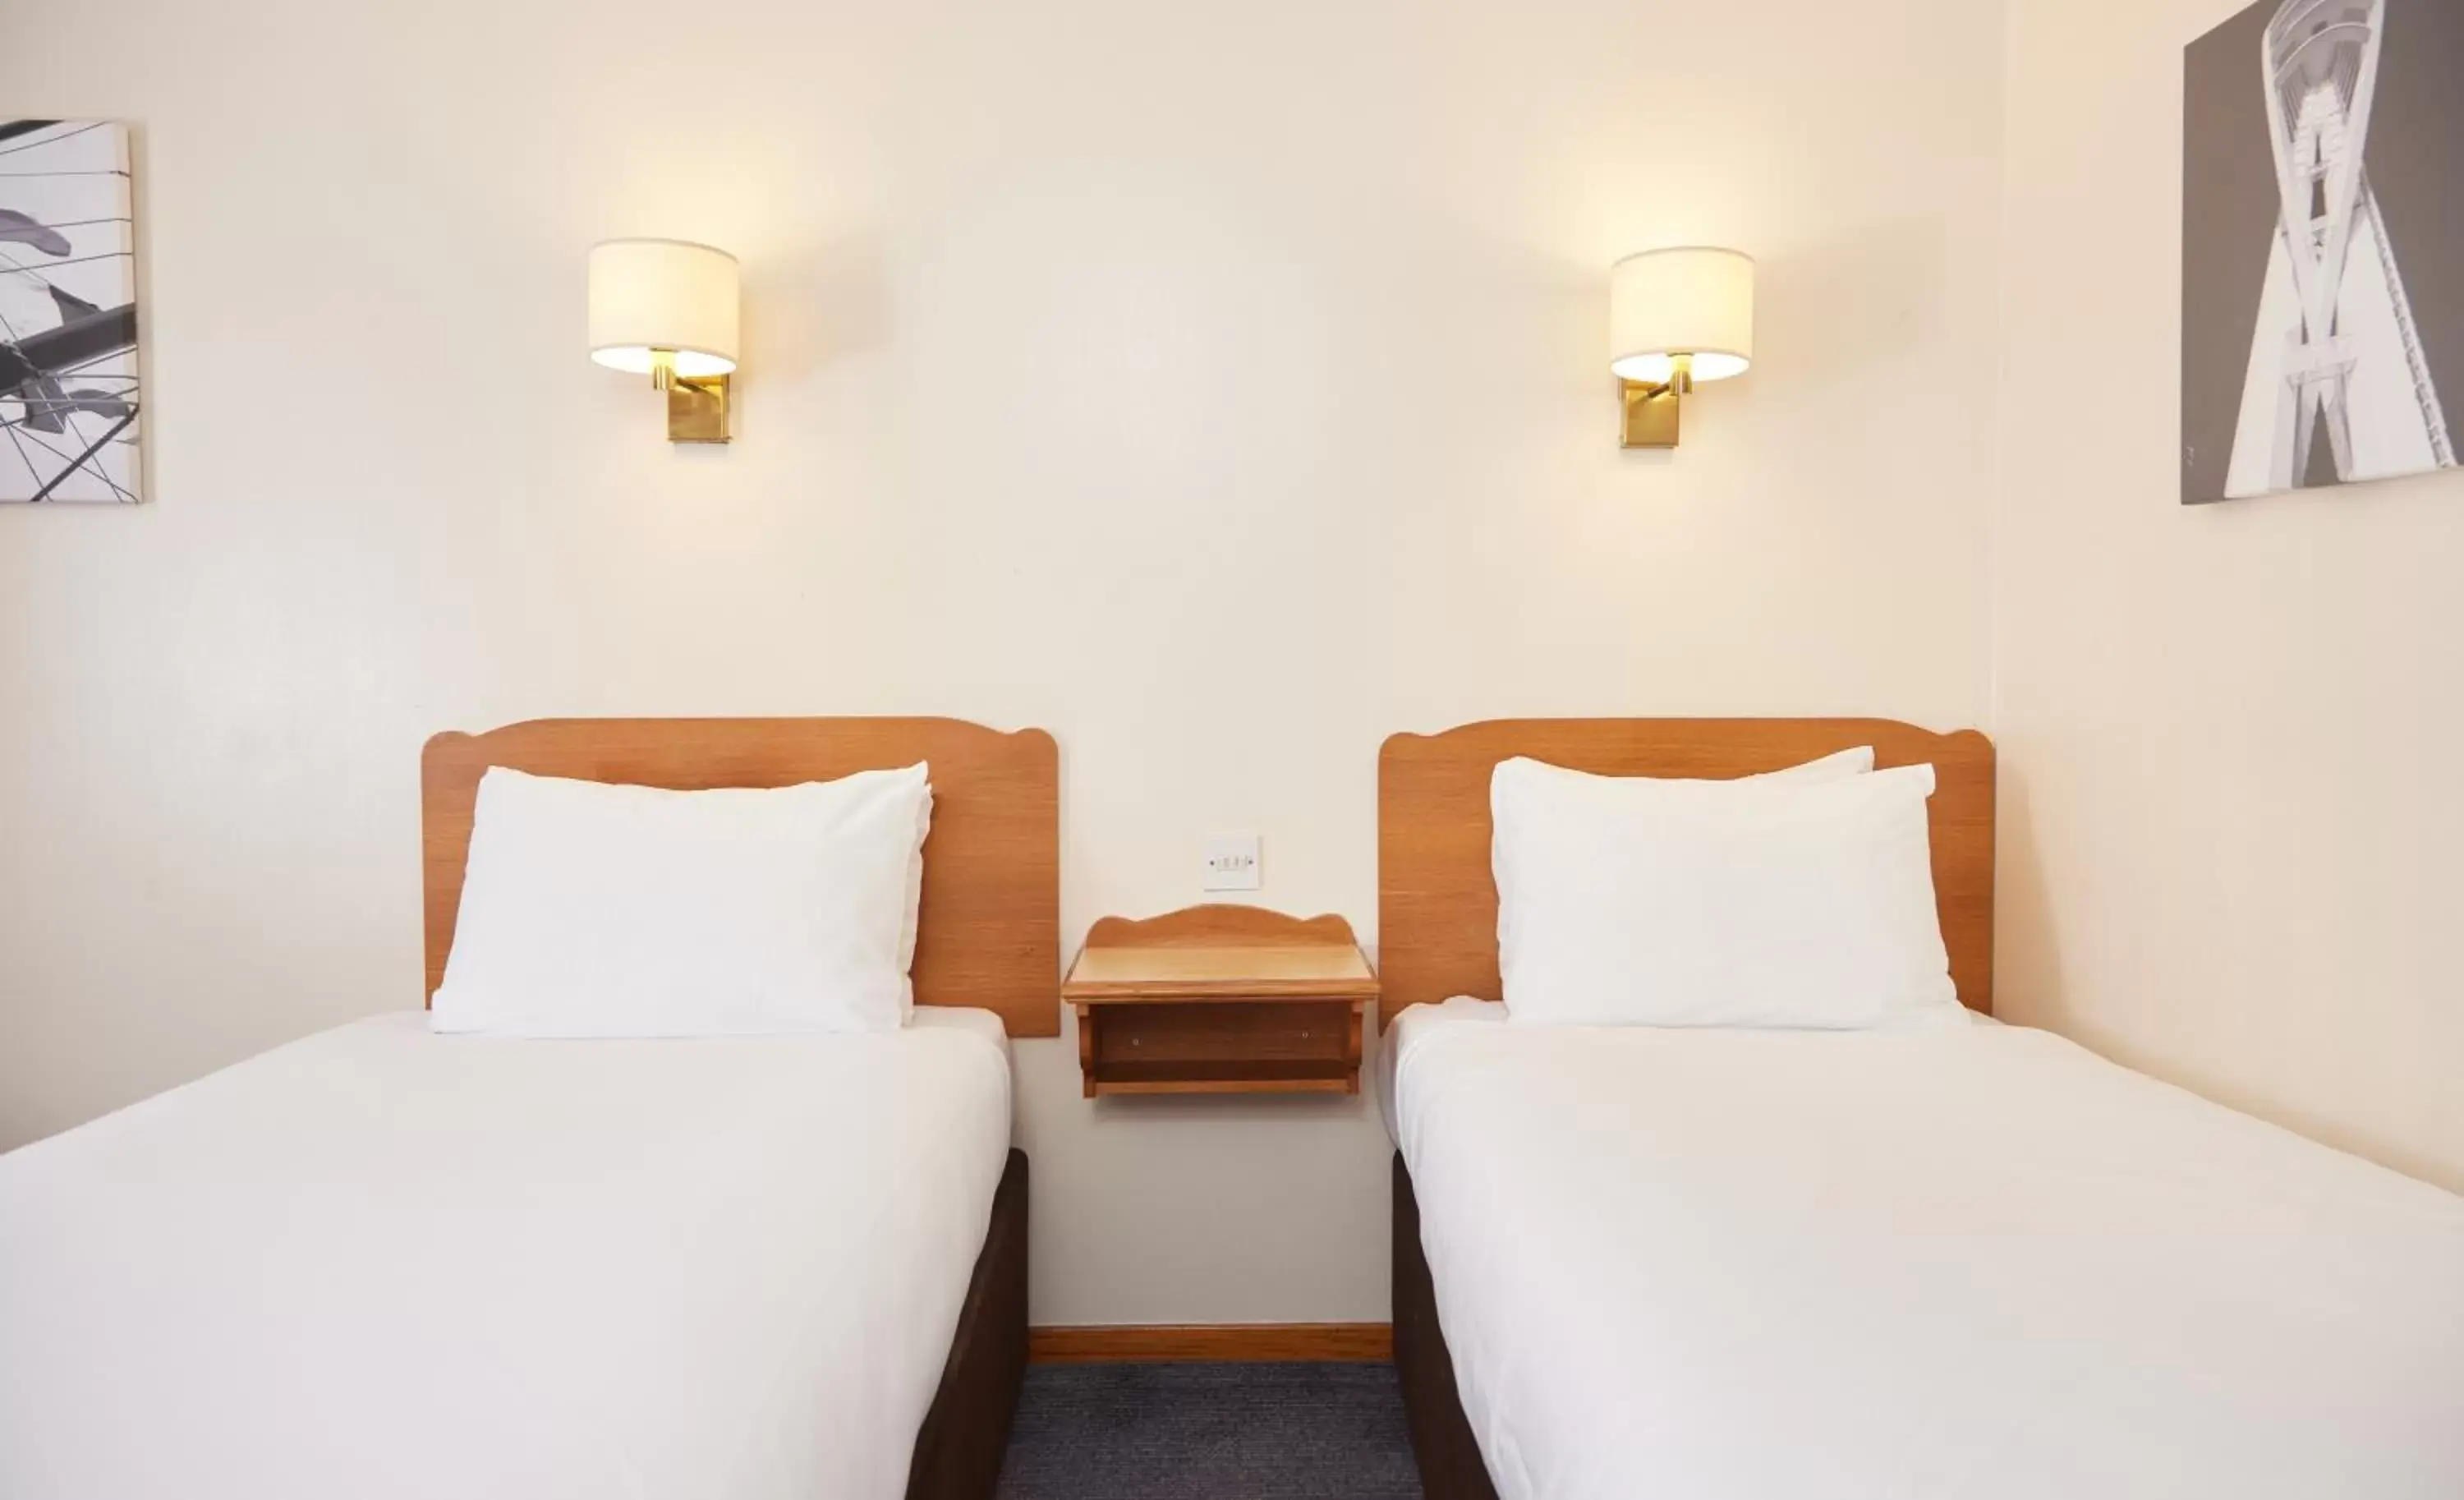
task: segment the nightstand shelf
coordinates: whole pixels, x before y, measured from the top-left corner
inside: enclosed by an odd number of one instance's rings
[[[1077,1011],[1084,1096],[1174,1093],[1358,1092],[1365,1008],[1377,999],[1377,982],[1341,916],[1304,920],[1251,907],[1206,905],[1139,922],[1111,916],[1096,923],[1062,992]]]

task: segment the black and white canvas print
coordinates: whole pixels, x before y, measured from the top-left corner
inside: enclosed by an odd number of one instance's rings
[[[2182,404],[2183,500],[2196,503],[2453,468],[2464,412],[2464,0],[2262,0],[2189,46],[2186,57]]]
[[[140,410],[133,207],[126,127],[109,121],[0,120],[0,502],[135,502],[141,497]]]

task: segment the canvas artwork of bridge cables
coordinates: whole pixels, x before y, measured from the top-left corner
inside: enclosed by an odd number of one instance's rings
[[[0,120],[0,502],[137,502],[142,495],[134,209],[126,125],[109,121]]]

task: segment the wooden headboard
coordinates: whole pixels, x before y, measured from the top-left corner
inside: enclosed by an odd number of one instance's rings
[[[1382,749],[1379,783],[1379,953],[1383,1016],[1390,1021],[1406,1006],[1463,994],[1497,999],[1501,992],[1497,940],[1498,899],[1491,873],[1490,775],[1497,762],[1519,756],[1601,775],[1723,779],[1772,771],[1860,745],[1873,745],[1881,767],[1931,761],[1939,783],[1930,806],[1933,872],[1944,937],[1960,1000],[1978,1012],[1991,1013],[1996,757],[1991,740],[1974,731],[1941,736],[1904,723],[1865,719],[1561,719],[1490,721],[1429,736],[1397,735]]]
[[[978,1007],[1000,1013],[1013,1037],[1059,1034],[1058,751],[1052,737],[1038,729],[1008,734],[947,718],[781,718],[778,719],[552,719],[520,723],[477,735],[446,732],[429,741],[422,760],[427,991],[431,997],[441,982],[454,931],[479,780],[492,764],[556,777],[681,789],[775,787],[929,761],[934,797],[913,980],[918,1004]]]

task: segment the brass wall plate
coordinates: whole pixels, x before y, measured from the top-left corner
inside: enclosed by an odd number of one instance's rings
[[[1623,413],[1621,446],[1626,449],[1673,449],[1679,447],[1682,399],[1675,386],[1621,382]]]
[[[731,440],[730,414],[730,376],[673,378],[667,390],[669,438],[671,442],[726,444]]]

